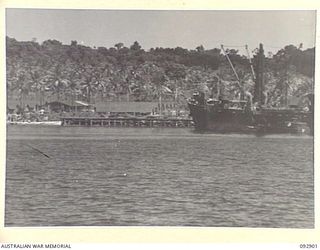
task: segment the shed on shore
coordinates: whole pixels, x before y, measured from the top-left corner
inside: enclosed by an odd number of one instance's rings
[[[138,116],[141,115],[148,115],[153,114],[157,111],[158,103],[156,102],[98,102],[100,103],[95,103],[95,110],[97,113],[114,115],[122,115],[126,114]]]

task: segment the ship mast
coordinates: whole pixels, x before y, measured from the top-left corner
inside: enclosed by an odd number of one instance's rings
[[[263,46],[261,43],[259,46],[259,50],[256,56],[257,60],[256,71],[255,88],[254,93],[254,102],[257,102],[259,106],[263,104],[263,85],[264,79],[264,53]]]
[[[250,65],[251,71],[254,81],[256,80],[256,78],[254,70],[252,61],[250,55],[248,48],[248,45],[245,45],[245,47],[247,54]]]

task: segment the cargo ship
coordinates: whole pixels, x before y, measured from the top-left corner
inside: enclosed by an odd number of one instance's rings
[[[302,108],[297,105],[293,105],[280,108],[271,108],[264,105],[263,94],[263,66],[264,54],[262,44],[260,44],[259,50],[257,56],[257,62],[255,76],[255,91],[254,96],[240,88],[241,93],[240,100],[227,100],[220,96],[216,99],[206,99],[204,93],[200,91],[195,93],[188,101],[188,106],[197,131],[220,133],[246,133],[269,134],[281,133],[306,134],[314,135],[314,93],[308,93],[301,97],[306,99],[308,106]],[[230,65],[236,74],[234,67]],[[241,83],[239,79],[239,88]],[[227,57],[230,63],[230,59]]]

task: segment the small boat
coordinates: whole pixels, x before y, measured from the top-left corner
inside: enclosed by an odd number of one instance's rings
[[[38,125],[55,126],[61,126],[62,122],[60,121],[8,121],[7,124],[12,125]]]

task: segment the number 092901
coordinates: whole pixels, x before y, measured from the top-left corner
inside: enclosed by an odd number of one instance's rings
[[[317,248],[317,244],[300,244],[300,248],[303,249],[316,249]]]

